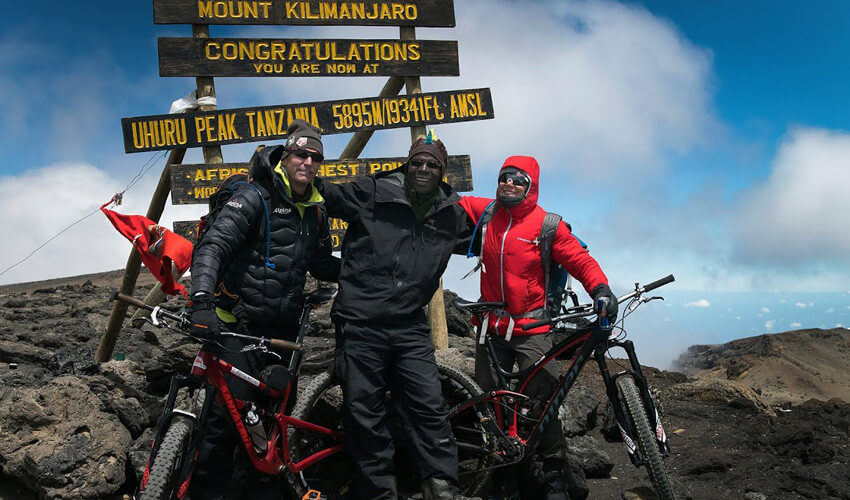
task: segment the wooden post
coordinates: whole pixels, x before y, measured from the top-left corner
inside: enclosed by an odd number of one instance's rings
[[[159,222],[166,201],[171,189],[170,170],[170,165],[182,163],[186,150],[181,148],[172,150],[156,189],[148,211],[147,217],[155,222]],[[117,338],[126,315],[128,305],[120,301],[115,301],[112,312],[95,357],[98,362],[106,362],[111,358]],[[140,270],[141,259],[134,247],[128,259],[120,292],[132,296]],[[215,89],[212,77],[196,77],[197,97],[215,97]],[[223,163],[220,146],[203,147],[204,160],[208,164]],[[162,302],[166,295],[161,291],[161,286],[158,282],[145,298],[145,302],[152,305],[156,305]],[[197,38],[209,38],[209,25],[192,25],[193,36]],[[201,105],[199,111],[210,111],[216,109],[216,105]],[[139,318],[143,310],[137,310],[132,319]]]
[[[185,149],[175,149],[170,152],[169,156],[149,205],[146,217],[156,222],[159,221],[169,194],[171,185],[170,165],[182,163],[185,153]],[[112,311],[95,356],[96,361],[105,362],[110,359],[128,307],[126,303],[116,300],[113,305]],[[137,251],[133,248],[128,258],[123,277],[120,292],[127,295],[132,295],[140,270],[141,260]]]
[[[432,342],[437,350],[448,348],[448,335],[445,308],[442,285],[442,279],[440,279],[440,283],[436,291],[429,304],[428,311],[431,330]],[[420,76],[404,77],[407,94],[417,94],[422,93]],[[400,27],[400,38],[403,40],[415,40],[415,27]],[[423,125],[410,128],[412,143],[426,135],[426,129]]]
[[[354,134],[338,158],[342,159],[355,159],[361,154],[367,143],[375,131],[361,131]],[[405,79],[401,77],[390,77],[380,92],[378,97],[388,97],[397,95],[405,84]]]

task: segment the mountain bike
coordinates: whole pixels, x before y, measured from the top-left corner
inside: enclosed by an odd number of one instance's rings
[[[644,294],[675,280],[671,275],[644,286],[635,283],[634,290],[619,298],[623,313],[617,324],[611,324],[605,316],[596,312],[605,310],[605,303],[578,305],[561,309],[563,314],[524,325],[525,330],[549,324],[553,326],[548,334],[563,337],[541,358],[525,370],[514,372],[507,371],[499,364],[491,335],[485,331],[483,340],[490,362],[497,375],[497,388],[486,393],[476,388],[466,397],[467,390],[443,393],[450,406],[449,417],[458,447],[460,466],[459,474],[463,493],[470,496],[485,493],[493,473],[501,468],[521,463],[531,457],[548,425],[559,425],[558,412],[583,367],[591,358],[596,360],[627,453],[635,467],[646,466],[651,483],[658,497],[663,500],[674,499],[675,495],[663,461],[670,449],[656,406],[636,355],[633,342],[627,339],[622,321],[643,303],[664,298]],[[569,360],[570,364],[545,402],[530,397],[523,392],[543,366],[556,359]],[[455,306],[478,317],[480,324],[485,324],[487,313],[503,308],[505,304],[494,302],[468,302],[457,298]],[[612,373],[606,359],[613,348],[622,348],[628,356],[628,368]],[[596,314],[595,322],[587,319]]]
[[[308,484],[302,472],[319,463],[332,460],[344,448],[341,428],[329,428],[288,416],[289,403],[297,397],[294,389],[303,355],[302,344],[309,327],[309,310],[332,299],[335,289],[321,288],[306,296],[300,319],[299,331],[295,342],[257,337],[230,332],[221,332],[221,337],[235,337],[247,343],[241,351],[257,350],[281,360],[280,352],[292,353],[288,366],[269,364],[256,379],[217,357],[216,341],[204,341],[195,359],[189,375],[175,375],[172,379],[163,412],[158,421],[147,464],[135,498],[141,500],[186,499],[198,455],[198,448],[205,434],[209,412],[216,399],[225,408],[252,467],[263,474],[285,478],[296,498],[327,498]],[[146,321],[160,328],[168,328],[185,334],[190,324],[187,312],[176,313],[148,305],[134,297],[116,293],[112,297],[151,312]],[[251,401],[235,398],[227,384],[232,377],[254,385],[256,397]],[[304,453],[291,441],[296,432],[300,435],[322,435],[325,447],[312,449],[311,453]],[[180,400],[188,400],[187,408],[178,406]]]

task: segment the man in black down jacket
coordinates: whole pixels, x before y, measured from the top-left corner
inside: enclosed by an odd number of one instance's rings
[[[424,498],[453,498],[457,490],[457,451],[442,403],[441,389],[428,322],[423,308],[434,294],[459,236],[470,231],[465,213],[457,204],[459,197],[448,184],[441,182],[448,157],[443,143],[430,137],[413,143],[406,163],[398,170],[360,178],[348,184],[318,183],[330,216],[341,218],[349,223],[343,243],[338,295],[331,311],[337,330],[336,370],[344,393],[344,425],[348,448],[359,468],[356,490],[358,499],[391,499],[397,497],[393,460],[394,451],[391,436],[386,426],[385,391],[391,390],[399,414],[408,424],[423,483]]]
[[[220,357],[245,372],[256,376],[265,365],[264,356],[257,351],[239,354],[243,342],[229,337],[216,337],[219,331],[240,331],[250,335],[291,340],[296,339],[307,271],[322,281],[336,281],[339,271],[339,259],[332,257],[328,221],[321,196],[312,184],[321,162],[323,149],[318,130],[303,120],[294,120],[289,126],[287,144],[263,149],[256,156],[251,169],[252,185],[238,185],[231,199],[221,211],[194,250],[192,266],[191,334],[223,344]],[[216,403],[208,418],[208,430],[200,449],[198,468],[193,475],[190,492],[194,500],[226,497],[228,492],[237,437],[226,413]],[[244,494],[246,498],[281,498],[280,484],[269,482],[255,473],[247,478]],[[234,379],[229,383],[234,396],[240,399],[250,399],[253,391],[248,384]]]

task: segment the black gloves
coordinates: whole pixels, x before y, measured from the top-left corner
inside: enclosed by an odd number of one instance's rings
[[[618,309],[618,300],[607,284],[601,284],[595,287],[591,293],[595,310],[597,309],[599,300],[604,298],[608,300],[607,305],[605,307],[605,314],[612,325],[616,320]]]
[[[213,340],[217,338],[220,332],[219,321],[216,313],[214,304],[204,300],[193,299],[193,302],[189,309],[191,324],[189,330],[191,336],[205,340]]]

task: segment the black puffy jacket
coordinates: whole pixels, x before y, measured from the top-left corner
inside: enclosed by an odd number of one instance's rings
[[[288,185],[281,174],[275,170],[283,154],[283,146],[264,148],[255,157],[251,172],[254,184],[259,186],[268,207],[270,224],[269,257],[274,269],[265,265],[267,238],[266,215],[262,197],[249,185],[238,186],[233,197],[221,211],[194,250],[192,265],[192,297],[200,291],[211,295],[216,291],[216,305],[231,311],[237,297],[242,299],[246,319],[253,324],[266,325],[297,321],[303,302],[303,289],[308,271],[316,278],[325,281],[336,281],[339,273],[339,259],[332,256],[327,215],[320,195],[314,190],[310,202],[303,203],[303,218],[291,197]]]
[[[465,212],[457,204],[460,198],[447,183],[441,183],[439,196],[434,206],[427,213],[423,221],[419,224],[405,194],[403,173],[396,171],[361,177],[348,184],[315,183],[325,199],[329,215],[343,219],[349,223],[342,245],[342,262],[339,279],[339,292],[332,309],[332,315],[337,318],[387,324],[398,324],[422,317],[423,308],[430,300],[439,285],[439,280],[460,237],[467,237],[471,231]]]

